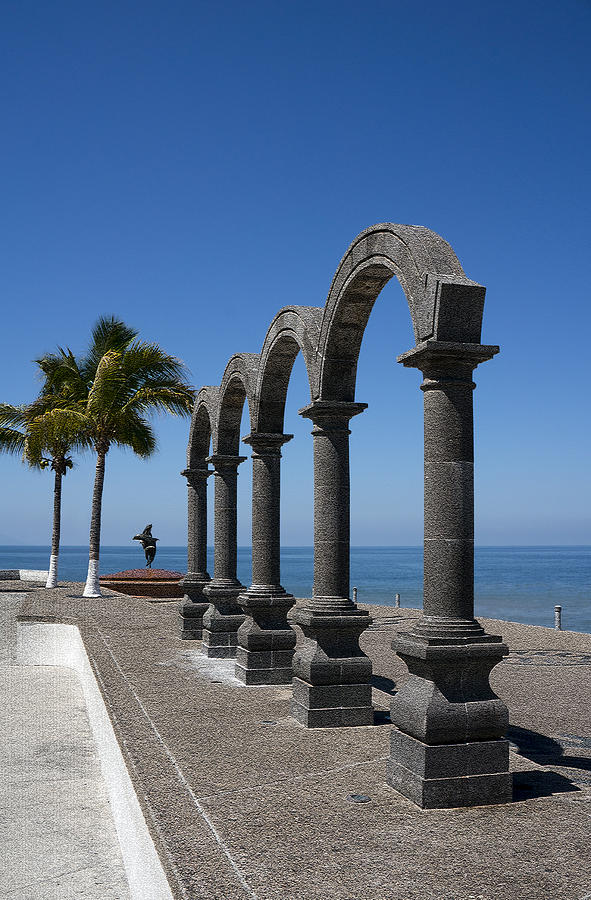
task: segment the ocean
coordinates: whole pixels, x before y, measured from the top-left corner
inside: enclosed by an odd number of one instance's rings
[[[520,547],[477,547],[475,551],[475,611],[477,615],[536,625],[553,626],[555,604],[562,605],[562,623],[564,629],[591,633],[591,546]],[[393,605],[396,592],[401,594],[401,606],[420,608],[422,604],[422,547],[354,547],[351,551],[351,586],[358,587],[358,602]],[[313,573],[313,552],[311,547],[284,547],[282,551],[282,583],[287,590],[299,597],[311,596]],[[0,568],[48,569],[50,547],[1,546],[0,551]],[[144,555],[139,545],[127,547],[101,547],[101,574],[144,566]],[[59,581],[85,581],[88,559],[88,547],[63,546],[60,552]],[[186,572],[186,547],[158,547],[154,567]],[[251,552],[249,547],[240,547],[238,553],[238,577],[248,587],[251,579]],[[213,574],[213,549],[209,550],[209,572]]]

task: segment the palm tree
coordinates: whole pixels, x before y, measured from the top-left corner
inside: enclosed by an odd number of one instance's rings
[[[22,455],[23,459],[32,467],[43,469],[49,467],[54,471],[54,496],[52,538],[49,571],[46,588],[57,588],[59,549],[60,541],[62,479],[73,465],[69,455],[70,447],[67,437],[64,433],[59,433],[48,423],[42,427],[36,423],[37,418],[50,404],[51,394],[46,384],[43,389],[47,389],[46,399],[41,405],[38,400],[31,404],[18,406],[7,404],[0,404],[0,451]]]
[[[140,457],[146,458],[156,450],[156,437],[147,417],[159,412],[187,417],[191,415],[195,393],[186,380],[186,369],[181,361],[167,354],[157,345],[137,340],[137,332],[113,317],[101,317],[93,329],[91,346],[86,356],[79,361],[69,352],[60,351],[62,358],[53,375],[53,386],[59,387],[62,404],[60,409],[52,409],[47,414],[63,432],[75,436],[76,446],[93,448],[97,456],[91,513],[88,574],[83,595],[87,597],[101,596],[99,581],[99,568],[102,498],[107,453],[112,445],[131,448]]]

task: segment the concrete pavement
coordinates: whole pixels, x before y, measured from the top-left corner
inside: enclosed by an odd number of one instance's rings
[[[79,680],[71,668],[20,666],[14,663],[15,615],[28,587],[23,583],[10,592],[0,589],[0,694],[3,700],[0,710],[0,845],[2,849],[2,865],[0,869],[0,897],[15,900],[129,900],[127,880]]]
[[[143,811],[175,898],[182,900],[406,900],[587,900],[591,895],[591,636],[484,619],[488,631],[503,634],[511,649],[510,657],[494,670],[491,684],[511,709],[511,765],[515,780],[514,802],[501,806],[444,810],[420,810],[390,789],[385,780],[385,761],[389,752],[388,702],[406,676],[406,668],[389,647],[395,633],[410,626],[418,611],[370,607],[375,622],[361,640],[374,665],[375,725],[358,728],[305,730],[289,716],[289,686],[246,687],[234,679],[229,661],[204,660],[198,643],[179,640],[176,603],[152,603],[111,593],[98,600],[82,600],[82,585],[65,585],[56,591],[34,588],[22,603],[21,623],[76,623],[101,686]]]

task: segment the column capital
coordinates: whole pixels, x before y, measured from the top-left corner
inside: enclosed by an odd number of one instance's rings
[[[312,402],[297,412],[303,417],[311,419],[314,424],[323,426],[342,427],[346,425],[352,417],[361,413],[367,408],[368,404],[346,401],[339,401],[319,399]]]
[[[214,473],[217,473],[222,470],[236,468],[248,458],[245,456],[218,454],[212,454],[211,456],[207,457],[205,461],[212,464],[214,467]]]
[[[250,434],[242,438],[243,443],[250,445],[253,450],[253,457],[264,456],[281,456],[281,446],[293,438],[293,434],[252,432]]]
[[[213,475],[213,470],[206,468],[188,468],[181,471],[180,475],[186,477],[189,482],[193,479],[207,479],[212,473]]]
[[[406,367],[412,367],[420,369],[425,375],[438,374],[450,374],[454,371],[472,371],[482,362],[492,359],[500,350],[499,345],[485,345],[472,343],[450,342],[429,340],[419,343],[413,348],[397,357],[397,361]]]

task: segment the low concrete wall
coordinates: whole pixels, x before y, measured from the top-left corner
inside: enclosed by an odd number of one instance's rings
[[[97,748],[120,845],[132,900],[173,900],[173,896],[141,809],[97,682],[78,629],[75,625],[28,622],[18,622],[17,627],[16,661],[20,665],[46,665],[71,667],[78,673],[84,692],[89,718]]]
[[[49,570],[38,570],[16,569],[12,570],[4,569],[0,571],[0,581],[5,580],[19,580],[33,582],[46,582],[49,574]]]

